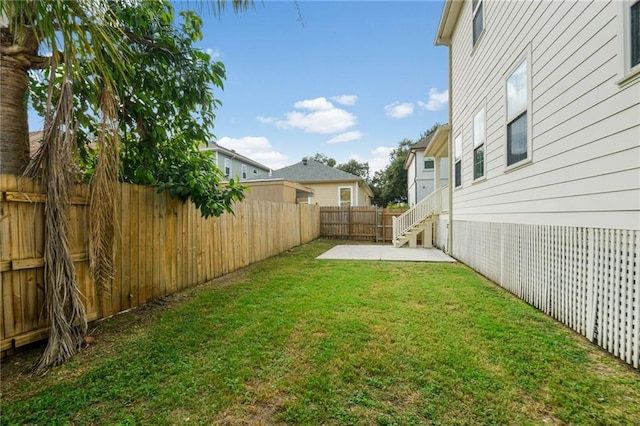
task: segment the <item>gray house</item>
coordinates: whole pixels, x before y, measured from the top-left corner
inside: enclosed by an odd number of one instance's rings
[[[314,194],[303,200],[299,199],[299,203],[317,204],[323,206],[340,206],[344,207],[361,206],[369,206],[373,197],[373,193],[363,178],[310,159],[304,159],[300,162],[274,171],[270,174],[258,175],[255,179],[282,179],[301,184],[312,189]]]
[[[199,148],[202,152],[213,152],[215,157],[216,164],[219,169],[223,171],[226,179],[230,179],[236,177],[241,181],[245,181],[254,178],[260,174],[268,174],[272,169],[260,163],[242,155],[233,150],[225,148],[215,142],[211,142],[207,146]]]

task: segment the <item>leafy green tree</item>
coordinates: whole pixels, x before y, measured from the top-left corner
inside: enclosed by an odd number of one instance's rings
[[[370,175],[370,171],[368,162],[359,162],[354,159],[350,159],[348,162],[339,164],[335,167],[341,170],[361,177],[368,182]]]
[[[127,130],[136,129],[137,143],[151,147],[130,148],[134,155],[146,156],[159,147],[157,141],[182,140],[158,157],[174,168],[163,176],[150,166],[136,177],[164,183],[175,195],[185,197],[187,192],[195,198],[214,191],[212,213],[231,200],[218,190],[215,177],[198,192],[193,192],[201,167],[209,168],[206,157],[169,162],[171,154],[193,152],[184,136],[175,129],[188,133],[191,121],[183,111],[214,106],[195,102],[189,86],[192,75],[182,74],[177,82],[183,86],[171,92],[166,76],[158,86],[152,87],[146,83],[138,100],[137,84],[145,79],[147,70],[157,78],[162,64],[154,71],[152,56],[165,48],[167,57],[175,56],[180,63],[197,63],[196,67],[208,66],[206,57],[189,48],[199,35],[201,22],[192,14],[183,15],[184,23],[172,39],[169,24],[173,19],[167,2],[87,0],[79,1],[12,1],[2,0],[0,10],[0,173],[21,174],[28,160],[27,75],[34,70],[47,70],[42,105],[45,120],[43,144],[26,172],[40,178],[45,186],[47,195],[45,249],[45,307],[51,326],[48,344],[36,367],[39,372],[63,362],[77,352],[88,327],[68,243],[69,233],[68,209],[76,162],[72,153],[84,131],[88,138],[92,129],[98,129],[96,144],[97,148],[91,187],[91,207],[90,264],[92,274],[99,288],[108,277],[111,252],[109,242],[113,234],[113,183],[117,177],[120,140],[136,140],[119,125],[128,115],[123,109],[125,99],[132,101],[126,108],[140,108],[148,112],[133,111]],[[181,98],[186,95],[187,99],[176,126],[165,135],[154,119],[143,122],[150,112],[166,113],[172,102],[156,107],[152,103],[159,99]],[[199,83],[221,86],[224,68],[214,64],[214,70],[194,73]],[[253,4],[251,0],[232,0],[234,11],[241,11]],[[130,164],[150,165],[150,158],[136,159]],[[215,2],[219,13],[227,3],[222,0]],[[42,46],[52,55],[40,55]],[[142,65],[132,62],[144,57]],[[180,55],[185,46],[190,53]],[[176,177],[187,184],[173,182]]]
[[[222,103],[214,97],[213,88],[222,88],[226,70],[221,62],[212,62],[209,55],[194,47],[193,43],[202,38],[200,17],[192,11],[180,12],[181,22],[176,22],[172,5],[167,2],[145,2],[143,7],[134,3],[113,3],[110,8],[127,36],[128,60],[123,69],[125,74],[120,76],[116,101],[120,106],[117,111],[120,145],[120,178],[127,182],[145,185],[154,185],[185,201],[190,199],[205,217],[231,212],[232,202],[243,198],[243,186],[232,178],[226,186],[222,186],[223,174],[216,166],[210,154],[197,150],[200,144],[213,138],[214,109]],[[74,83],[74,117],[79,126],[76,137],[76,143],[79,149],[78,161],[87,178],[93,176],[97,166],[98,150],[94,144],[102,131],[99,113],[95,108],[101,90],[88,79]],[[33,105],[44,115],[49,72],[44,73],[44,79],[33,76],[30,81]],[[78,73],[87,76],[93,75],[87,60],[78,63]]]
[[[312,160],[316,161],[329,166],[330,167],[335,167],[337,163],[338,162],[334,159],[324,154],[320,153],[317,153],[312,156],[307,157]]]
[[[399,144],[397,148],[391,151],[389,164],[380,177],[380,188],[379,199],[375,200],[376,204],[385,206],[391,203],[394,204],[407,203],[407,173],[403,166],[411,147],[414,143],[412,140],[404,139]]]
[[[403,139],[399,144],[397,148],[391,151],[389,165],[383,170],[377,171],[372,178],[371,185],[374,195],[373,201],[375,205],[384,206],[392,204],[402,204],[408,202],[408,196],[407,192],[408,188],[407,176],[407,172],[403,167],[406,160],[412,147],[416,142],[409,139]],[[436,122],[433,126],[421,134],[419,140],[427,137],[436,131],[440,124]]]

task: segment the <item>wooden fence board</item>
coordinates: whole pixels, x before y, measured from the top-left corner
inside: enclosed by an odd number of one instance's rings
[[[327,238],[346,239],[377,242],[387,243],[391,243],[393,238],[392,231],[392,225],[393,217],[401,215],[406,209],[382,209],[375,207],[340,207],[324,206],[320,208],[320,235]]]
[[[115,198],[114,271],[108,290],[99,295],[90,276],[88,257],[88,186],[75,187],[73,194],[74,203],[70,206],[70,246],[79,288],[82,292],[88,319],[95,319],[111,315],[219,276],[317,238],[320,231],[320,210],[318,206],[283,204],[260,201],[245,201],[236,205],[236,216],[225,214],[218,218],[204,219],[193,205],[168,198],[167,193],[157,194],[155,189],[120,184]],[[44,338],[47,334],[47,317],[43,315],[44,295],[44,206],[47,198],[38,184],[26,179],[0,174],[0,302],[2,309],[0,316],[0,343],[2,351]]]

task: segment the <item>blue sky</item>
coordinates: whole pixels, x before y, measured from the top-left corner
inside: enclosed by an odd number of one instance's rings
[[[224,105],[218,110],[214,132],[220,144],[275,169],[300,161],[303,156],[321,152],[341,162],[354,158],[369,162],[372,171],[384,168],[388,161],[389,152],[404,138],[415,140],[436,122],[447,122],[447,48],[434,46],[433,42],[443,5],[443,1],[298,1],[303,23],[298,22],[298,14],[292,1],[267,1],[256,3],[255,9],[238,15],[226,10],[219,19],[203,8],[204,38],[198,45],[226,65],[227,75],[224,91],[215,92]],[[176,8],[201,9],[202,4],[177,1]]]
[[[215,133],[219,143],[276,169],[297,162],[304,156],[321,152],[341,162],[354,158],[369,162],[373,170],[384,168],[390,151],[405,137],[414,140],[434,123],[447,121],[447,48],[434,46],[433,42],[443,5],[442,1],[303,1],[298,2],[304,24],[299,22],[293,2],[269,1],[257,3],[255,9],[239,15],[226,11],[219,19],[205,13],[204,39],[200,45],[226,64],[227,76],[224,91],[216,93],[224,104],[217,114]]]

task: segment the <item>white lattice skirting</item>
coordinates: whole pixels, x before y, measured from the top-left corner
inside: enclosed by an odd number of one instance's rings
[[[636,368],[640,368],[640,231],[571,227],[454,221],[453,238],[454,257],[476,270],[512,293],[570,327],[590,340]]]

